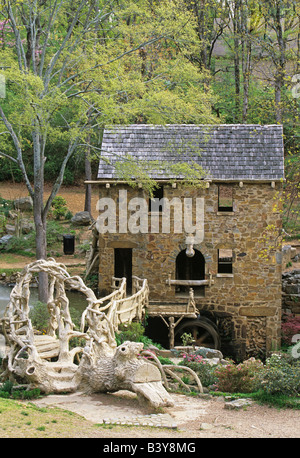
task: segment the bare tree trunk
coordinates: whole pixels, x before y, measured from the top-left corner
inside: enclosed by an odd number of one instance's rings
[[[281,95],[283,83],[281,75],[278,74],[275,79],[275,103],[276,117],[276,121],[277,123],[281,123],[282,121],[282,110]]]
[[[279,62],[277,62],[276,74],[275,79],[275,98],[276,120],[278,123],[282,123],[282,89],[284,85],[285,69],[286,59],[285,55],[286,51],[286,38],[284,38],[284,32],[282,23],[281,18],[281,8],[280,4],[277,4],[274,19],[276,33],[277,37],[277,41],[279,49]]]
[[[235,115],[236,121],[238,121],[240,112],[240,57],[239,46],[240,42],[239,37],[240,28],[239,23],[239,19],[240,1],[236,1],[234,5],[233,30],[234,28],[234,66],[235,88],[235,105],[236,111]]]
[[[242,60],[243,82],[243,97],[242,118],[242,122],[246,123],[247,119],[249,99],[249,89],[251,66],[251,41],[248,25],[248,19],[249,15],[248,4],[247,0],[242,6],[241,17],[241,28],[243,37],[242,46]]]
[[[46,218],[44,210],[44,144],[43,140],[38,132],[34,131],[32,134],[34,151],[34,191],[33,206],[34,220],[36,232],[36,256],[37,260],[42,259],[46,259],[47,255],[46,250],[47,250],[46,229]],[[48,277],[46,273],[40,271],[39,276],[39,301],[46,303],[48,300]]]
[[[88,146],[86,151],[85,152],[85,179],[89,182],[92,178],[92,172],[90,158],[90,147]],[[92,218],[91,211],[91,197],[92,191],[91,184],[86,184],[85,191],[85,198],[84,211],[90,212],[89,213]],[[88,145],[90,142],[90,136],[89,134]]]
[[[46,254],[46,222],[43,222],[42,218],[40,218],[38,214],[37,216],[35,211],[35,217],[36,239],[36,256],[37,260],[42,259],[46,259],[47,255]],[[42,303],[47,303],[48,299],[48,274],[44,272],[39,272],[38,277],[39,275],[39,282],[38,293],[39,301],[44,302]]]

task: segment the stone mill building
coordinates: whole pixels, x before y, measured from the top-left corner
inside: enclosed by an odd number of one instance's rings
[[[112,230],[99,231],[99,288],[101,292],[109,292],[113,277],[126,277],[128,290],[132,287],[132,276],[148,280],[150,294],[147,316],[147,332],[150,337],[166,346],[180,345],[183,333],[191,334],[195,345],[213,346],[222,350],[223,354],[241,358],[252,356],[260,357],[280,344],[281,304],[281,247],[263,237],[270,227],[275,240],[281,231],[280,195],[284,176],[284,158],[282,125],[168,125],[164,126],[146,125],[131,125],[106,128],[103,135],[102,150],[97,180],[93,182],[99,186],[99,198],[102,203],[107,199],[115,203],[116,214]],[[131,159],[139,161],[147,168],[147,160],[170,165],[154,168],[149,173],[159,184],[152,198],[161,205],[151,208],[151,198],[139,179],[133,177],[133,186],[119,173],[119,164],[124,163],[130,176]],[[192,161],[205,171],[202,186],[186,186],[187,178],[172,169],[172,165]],[[162,219],[167,206],[169,225],[162,228]],[[189,214],[196,223],[188,226],[181,223]],[[148,207],[140,215],[141,202],[147,202]],[[136,217],[130,230],[130,217]],[[100,215],[108,207],[100,206]]]

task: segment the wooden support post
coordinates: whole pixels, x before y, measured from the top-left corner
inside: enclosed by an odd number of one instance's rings
[[[174,329],[175,331],[174,317],[169,317],[169,341],[170,349],[173,348],[174,348],[175,338]]]

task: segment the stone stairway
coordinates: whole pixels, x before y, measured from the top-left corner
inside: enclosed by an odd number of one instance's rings
[[[53,358],[59,355],[59,344],[60,344],[58,339],[50,336],[48,335],[36,335],[34,338],[34,344],[36,347],[40,357],[43,359],[48,359]]]

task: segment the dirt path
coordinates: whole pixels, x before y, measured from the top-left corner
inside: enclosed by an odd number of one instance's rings
[[[85,270],[86,264],[86,260],[84,255],[80,256],[78,255],[76,258],[72,256],[60,256],[55,259],[57,263],[63,264],[71,274],[75,275],[80,275]],[[7,258],[7,255],[0,254],[0,269],[14,269],[19,270],[24,268],[28,264],[35,261],[35,258],[28,257],[14,254],[12,257]]]
[[[225,408],[225,399],[212,397],[208,399],[190,397],[178,394],[171,394],[175,402],[175,407],[164,408],[161,413],[151,418],[153,422],[161,417],[162,423],[167,423],[170,427],[147,427],[133,426],[133,427],[113,425],[110,429],[96,428],[92,434],[89,428],[88,437],[124,438],[257,438],[300,438],[300,411],[288,409],[281,410],[259,405],[254,402],[249,406],[240,410],[229,410]],[[145,424],[149,419],[149,411],[138,404],[134,394],[127,392],[118,392],[113,395],[105,394],[96,394],[89,396],[78,393],[69,395],[49,396],[34,402],[39,406],[44,407],[55,406],[78,414],[94,424],[100,424],[106,419],[125,423],[126,419],[131,419],[132,423]],[[83,431],[74,431],[74,437],[86,437]],[[176,429],[171,428],[176,425]]]
[[[77,186],[68,187],[64,186],[61,187],[57,195],[64,197],[66,199],[68,208],[73,214],[84,209],[85,191],[85,187],[83,182]],[[0,197],[5,199],[12,200],[22,197],[28,196],[28,191],[26,187],[23,183],[16,183],[0,182]],[[91,201],[92,215],[97,218],[96,209],[96,205],[98,198],[98,190],[95,185],[92,189],[92,203]],[[51,186],[46,184],[45,187],[45,199],[49,196],[51,190]]]

